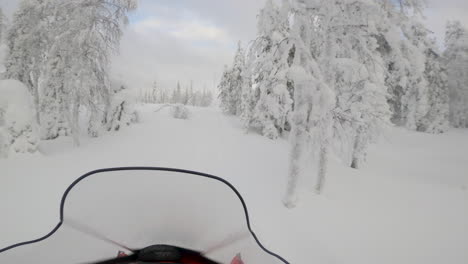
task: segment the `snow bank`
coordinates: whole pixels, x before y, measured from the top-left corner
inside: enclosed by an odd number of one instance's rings
[[[0,80],[0,156],[6,157],[10,153],[24,153],[28,152],[32,153],[37,150],[38,139],[35,128],[31,99],[26,87],[21,82],[14,80]]]

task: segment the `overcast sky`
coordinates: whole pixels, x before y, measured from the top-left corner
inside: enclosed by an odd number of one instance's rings
[[[174,87],[179,79],[182,85],[188,85],[192,79],[196,88],[213,88],[214,81],[218,79],[225,64],[231,63],[238,41],[247,42],[255,37],[256,29],[256,14],[266,0],[140,0],[138,10],[131,15],[131,22],[125,33],[121,46],[121,52],[115,59],[113,65],[113,72],[124,80],[135,89],[144,89],[148,87],[155,81],[166,87]],[[427,25],[433,31],[442,44],[446,20],[459,19],[468,27],[468,0],[428,0],[429,5],[426,15]],[[13,12],[18,0],[0,0],[0,5],[9,13]]]

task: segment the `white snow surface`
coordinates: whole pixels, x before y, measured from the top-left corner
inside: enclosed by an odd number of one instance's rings
[[[116,133],[107,134],[100,138],[83,140],[81,147],[74,147],[71,137],[40,143],[40,153],[17,155],[0,161],[0,248],[9,244],[42,236],[54,227],[58,220],[60,198],[68,185],[86,172],[100,168],[128,166],[149,166],[172,167],[200,171],[220,176],[232,182],[246,199],[251,215],[254,230],[268,248],[280,254],[294,264],[324,263],[337,264],[438,264],[442,263],[461,264],[468,263],[468,145],[468,130],[453,130],[443,135],[430,135],[394,128],[387,131],[380,143],[372,147],[368,161],[361,170],[353,170],[342,164],[336,159],[332,159],[323,195],[313,194],[314,173],[304,172],[311,177],[302,178],[299,206],[291,211],[281,204],[287,179],[289,143],[285,140],[272,141],[254,133],[244,134],[241,123],[236,118],[224,116],[219,110],[210,108],[189,108],[192,113],[190,120],[173,119],[166,110],[154,112],[161,107],[154,105],[139,106],[141,122]],[[90,193],[92,197],[99,199],[99,194]]]

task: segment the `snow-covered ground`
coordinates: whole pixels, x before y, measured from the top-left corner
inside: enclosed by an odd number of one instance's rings
[[[288,144],[285,140],[272,141],[254,133],[245,134],[236,118],[223,116],[217,109],[192,108],[191,120],[172,119],[166,110],[155,112],[158,106],[148,105],[141,107],[141,122],[118,133],[109,134],[100,138],[84,140],[79,148],[74,147],[71,138],[42,143],[40,150],[42,154],[14,156],[0,162],[0,247],[26,239],[35,238],[48,232],[57,222],[59,201],[65,188],[76,178],[87,172],[98,168],[122,166],[157,166],[189,169],[218,175],[232,182],[245,197],[250,210],[254,228],[267,247],[281,254],[293,264],[323,263],[364,264],[438,264],[442,263],[461,264],[468,263],[468,150],[468,130],[453,130],[443,135],[429,135],[398,129],[389,129],[380,143],[371,150],[367,164],[360,170],[353,170],[332,159],[324,193],[318,197],[312,192],[313,174],[300,185],[311,187],[301,189],[299,206],[291,211],[283,207],[281,201],[284,191],[288,165]]]

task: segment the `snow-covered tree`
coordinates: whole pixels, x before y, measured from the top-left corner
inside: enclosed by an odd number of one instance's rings
[[[8,45],[10,49],[10,54],[6,64],[7,70],[7,78],[16,79],[26,84],[34,98],[37,122],[41,124],[41,139],[53,139],[59,136],[72,133],[76,143],[78,143],[79,125],[79,116],[82,109],[91,112],[88,130],[91,135],[96,135],[100,127],[106,125],[108,113],[110,109],[113,95],[108,75],[111,54],[118,49],[118,45],[122,34],[122,27],[127,21],[126,13],[136,8],[136,0],[108,0],[104,1],[86,0],[67,1],[55,0],[23,0],[17,13],[15,14],[8,38]]]
[[[40,80],[43,75],[44,64],[47,58],[47,54],[54,31],[51,27],[54,20],[54,5],[52,0],[24,0],[21,1],[17,12],[14,14],[11,27],[8,32],[7,41],[9,52],[5,65],[7,70],[5,76],[8,79],[15,79],[20,81],[26,85],[33,96],[37,122],[41,124],[40,93]]]
[[[448,78],[448,82],[450,98],[450,118],[451,124],[455,127],[465,128],[468,127],[468,29],[462,26],[459,21],[447,23],[447,26],[445,40],[446,49],[444,55]]]
[[[220,107],[225,113],[229,112],[229,107],[230,84],[230,80],[231,72],[227,65],[225,65],[224,68],[223,75],[222,73],[221,79],[218,85],[219,94],[218,97],[220,101]]]
[[[224,72],[220,83],[218,87],[220,91],[219,96],[221,107],[225,113],[232,115],[240,115],[241,93],[242,95],[243,79],[242,75],[245,65],[245,54],[244,50],[239,42],[237,51],[234,60],[232,68],[228,69],[226,68]]]
[[[250,53],[253,53],[256,57],[251,63],[250,69],[254,78],[253,84],[259,93],[253,112],[253,122],[262,129],[262,133],[269,138],[274,139],[278,138],[283,132],[289,124],[289,115],[293,106],[291,81],[288,77],[288,72],[292,63],[294,52],[294,46],[292,41],[288,38],[289,22],[288,16],[290,15],[286,1],[282,10],[275,6],[272,0],[268,0],[260,13],[258,25],[258,36],[251,49]],[[250,98],[245,90],[244,96],[247,100]]]
[[[315,56],[310,50],[312,38],[312,17],[307,14],[307,7],[305,1],[301,0],[296,0],[292,2],[291,11],[292,18],[290,21],[290,39],[294,48],[294,54],[292,60],[292,64],[288,74],[292,81],[294,88],[294,98],[295,106],[292,115],[291,147],[288,185],[284,204],[288,207],[294,207],[296,203],[296,191],[299,177],[303,167],[304,158],[311,152],[316,159],[318,171],[317,176],[317,183],[315,187],[317,192],[321,192],[324,183],[327,167],[331,136],[332,118],[331,114],[334,103],[334,96],[333,92],[325,82]]]
[[[321,44],[326,43],[322,52],[319,56],[322,61],[322,71],[326,77],[327,83],[336,94],[336,104],[334,110],[334,132],[336,141],[345,154],[350,154],[352,168],[358,168],[365,158],[369,144],[377,138],[380,131],[389,120],[389,112],[386,100],[387,91],[384,82],[385,75],[382,58],[377,50],[378,44],[374,36],[378,34],[377,24],[380,18],[378,6],[368,1],[356,1],[350,2],[342,0],[324,3],[317,7],[314,16],[319,17],[320,33],[324,39]],[[344,155],[345,160],[349,159]]]
[[[101,123],[105,125],[108,121],[107,117],[110,111],[113,93],[110,86],[109,74],[110,55],[118,49],[120,39],[123,33],[122,28],[127,22],[127,13],[136,8],[136,0],[119,0],[97,1],[92,0],[60,1],[54,2],[57,15],[53,30],[55,30],[54,42],[49,50],[48,56],[49,60],[46,67],[47,76],[43,91],[57,94],[61,115],[64,111],[66,118],[77,144],[78,133],[80,129],[79,124],[80,109],[83,107],[91,112],[88,130],[94,136],[99,128],[95,126]]]
[[[446,112],[447,106],[445,74],[438,51],[430,31],[420,22],[426,3],[422,0],[403,0],[399,1],[385,0],[376,2],[380,5],[383,12],[380,21],[380,29],[377,38],[380,52],[384,60],[386,68],[386,83],[389,93],[389,103],[393,115],[392,122],[397,125],[404,126],[413,130],[432,133],[440,133],[447,130],[447,116]]]
[[[123,127],[125,127],[137,122],[138,121],[138,117],[137,113],[134,108],[134,100],[132,92],[123,84],[113,84],[113,93],[111,105],[110,110],[108,114],[107,121],[107,129],[110,131],[119,131]]]

